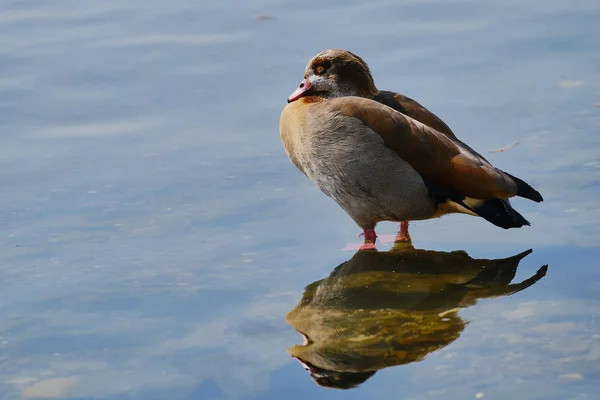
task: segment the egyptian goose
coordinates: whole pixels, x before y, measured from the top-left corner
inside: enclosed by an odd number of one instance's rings
[[[289,97],[280,119],[280,134],[286,153],[296,167],[311,179],[325,194],[333,199],[364,231],[366,248],[374,245],[376,239],[375,226],[379,221],[393,221],[402,223],[398,241],[409,241],[407,221],[431,219],[450,213],[462,213],[482,217],[495,225],[507,229],[531,224],[512,207],[508,199],[516,195],[538,202],[543,200],[542,196],[526,182],[494,167],[482,156],[458,139],[446,124],[416,101],[398,94],[377,89],[367,65],[361,58],[346,50],[326,50],[313,57],[307,65],[303,79],[299,86]]]
[[[530,254],[531,250],[503,259],[473,259],[464,251],[442,252],[411,248],[394,249],[386,252],[358,251],[352,258],[336,267],[327,278],[318,280],[306,287],[300,301],[286,316],[286,321],[304,337],[304,343],[287,349],[288,353],[303,366],[318,385],[343,389],[356,387],[381,369],[422,360],[430,354],[443,348],[460,336],[468,323],[459,316],[459,311],[475,305],[481,299],[509,296],[532,286],[546,275],[548,265],[542,266],[535,275],[519,283],[510,283],[515,277],[521,260]]]

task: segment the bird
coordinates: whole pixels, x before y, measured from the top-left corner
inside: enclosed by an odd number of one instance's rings
[[[479,300],[513,295],[530,287],[546,276],[548,265],[542,266],[534,275],[519,283],[512,283],[522,259],[533,253],[530,249],[508,258],[496,259],[475,259],[463,250],[448,252],[417,249],[405,243],[396,243],[390,251],[359,251],[338,266],[326,277],[308,285],[298,303],[286,316],[286,322],[305,338],[303,344],[290,347],[287,352],[300,363],[318,385],[341,389],[355,388],[383,368],[421,361],[430,354],[445,347],[460,337],[468,323],[461,316],[459,311],[476,305]]]
[[[289,97],[280,117],[280,135],[285,152],[295,166],[315,183],[323,193],[334,200],[354,221],[363,231],[365,242],[362,249],[374,248],[377,236],[375,229],[377,223],[384,221],[401,222],[401,228],[397,241],[410,241],[407,222],[441,217],[446,214],[459,213],[480,217],[503,229],[516,228],[531,224],[513,208],[509,199],[516,196],[539,202],[543,201],[542,195],[525,181],[495,167],[479,153],[457,138],[453,131],[438,117],[414,100],[394,92],[378,90],[366,62],[357,55],[347,50],[328,49],[314,56],[307,64],[302,81]]]

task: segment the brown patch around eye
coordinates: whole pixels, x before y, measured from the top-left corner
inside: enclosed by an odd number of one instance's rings
[[[324,74],[330,67],[331,66],[331,62],[327,59],[323,57],[319,57],[314,60],[312,64],[312,68],[315,73],[315,74],[320,75]]]

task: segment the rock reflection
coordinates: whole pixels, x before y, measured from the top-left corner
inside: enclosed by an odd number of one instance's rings
[[[360,385],[379,370],[387,367],[406,364],[422,360],[429,354],[448,345],[458,338],[467,324],[457,313],[461,309],[475,305],[479,299],[511,295],[532,285],[545,275],[548,266],[541,267],[534,276],[518,284],[511,284],[521,260],[533,251],[529,250],[508,258],[493,260],[471,258],[465,251],[444,252],[415,249],[410,245],[398,245],[388,252],[359,251],[349,260],[336,267],[329,277],[308,285],[300,302],[286,317],[288,323],[304,336],[304,344],[291,347],[287,351],[301,363],[319,386],[347,389]]]

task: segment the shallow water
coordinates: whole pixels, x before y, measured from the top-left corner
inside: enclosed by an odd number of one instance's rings
[[[266,1],[244,2],[124,1],[5,1],[0,14],[0,399],[595,399],[600,386],[600,2],[590,1]],[[411,225],[415,248],[435,251],[419,262],[391,254],[392,269],[382,272],[377,254],[362,260],[358,268],[353,247],[358,229],[334,203],[323,195],[288,162],[278,136],[278,120],[286,98],[301,80],[303,68],[309,58],[327,47],[347,48],[367,59],[380,89],[398,90],[420,101],[445,120],[460,137],[499,167],[523,178],[544,193],[544,204],[515,200],[513,205],[532,222],[531,228],[503,231],[475,217],[451,216]],[[296,331],[299,323],[313,335],[306,349],[327,348],[328,377],[335,368],[374,369],[359,387],[345,392],[316,385],[301,365],[289,355],[304,339]],[[514,271],[480,259],[500,260],[533,248],[533,253],[521,259],[513,284],[525,281],[548,263],[547,276],[508,296],[503,292]],[[328,334],[327,320],[346,329],[339,336]],[[394,234],[394,224],[382,224],[379,232]],[[429,337],[419,329],[434,329],[427,347],[419,344]],[[500,154],[487,152],[519,142]],[[317,300],[310,292],[321,286]]]

